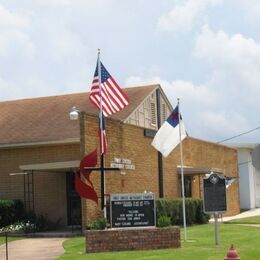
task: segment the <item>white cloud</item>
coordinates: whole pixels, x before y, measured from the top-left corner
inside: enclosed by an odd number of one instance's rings
[[[260,5],[259,0],[252,0],[248,1],[240,0],[233,0],[235,4],[240,5],[240,6],[244,11],[246,16],[249,18],[253,16],[253,18],[258,18],[259,20],[260,9]]]
[[[202,138],[209,135],[209,130],[219,134],[219,131],[217,131],[216,121],[211,120],[211,116],[217,113],[221,114],[218,116],[224,119],[220,123],[227,123],[229,119],[225,119],[225,111],[218,111],[221,101],[221,95],[213,90],[211,90],[205,85],[196,85],[191,82],[180,80],[176,80],[171,82],[164,80],[159,77],[152,77],[147,79],[136,76],[132,76],[127,79],[126,84],[128,86],[135,85],[160,84],[170,101],[173,107],[177,104],[177,98],[180,98],[182,112],[187,130],[191,136],[198,137]],[[210,125],[207,124],[210,120]]]
[[[223,2],[223,0],[186,0],[188,1],[183,1],[172,9],[169,13],[162,15],[159,19],[157,24],[157,28],[160,30],[167,31],[175,31],[180,30],[189,31],[194,25],[195,19],[200,18],[201,16],[208,7],[209,6],[214,6],[219,4]]]
[[[73,1],[71,0],[34,0],[35,2],[36,3],[43,6],[64,6],[71,5]]]
[[[65,26],[59,25],[61,26],[55,26],[55,28],[51,27],[47,27],[44,29],[46,29],[45,33],[46,40],[45,44],[49,45],[49,49],[48,50],[51,54],[50,56],[53,61],[58,62],[62,62],[67,59],[73,57],[71,58],[75,59],[75,57],[82,57],[82,55],[86,54],[87,49],[86,47],[82,42],[80,38],[79,34],[76,33],[71,31]]]
[[[236,34],[232,36],[227,35],[225,32],[220,30],[216,33],[211,30],[208,25],[204,25],[202,28],[201,34],[197,37],[195,50],[198,55],[202,57],[207,58],[214,63],[218,64],[223,65],[223,63],[232,63],[237,62],[241,63],[245,62],[249,62],[255,59],[255,55],[258,60],[260,57],[260,45],[255,42],[252,38],[246,38],[240,34]]]
[[[259,81],[260,83],[260,45],[251,38],[247,38],[240,34],[229,35],[225,32],[221,30],[215,32],[210,29],[208,25],[204,25],[201,32],[197,37],[194,52],[195,56],[207,61],[211,68],[210,80],[206,83],[209,88],[219,92],[219,108],[217,112],[209,111],[204,115],[205,119],[209,124],[209,130],[213,125],[217,130],[217,125],[220,124],[220,129],[223,130],[222,136],[225,137],[234,135],[259,126],[259,120],[256,119],[256,113],[260,113],[260,105],[258,101],[260,94]],[[217,135],[221,132],[215,131]]]
[[[186,127],[188,132],[191,136],[203,139],[207,139],[217,141],[236,135],[255,127],[248,115],[251,106],[245,107],[241,106],[241,103],[244,98],[242,94],[237,97],[227,96],[226,93],[226,84],[218,87],[212,85],[212,82],[197,85],[190,81],[176,80],[171,82],[164,80],[159,77],[143,78],[136,76],[131,76],[126,81],[127,86],[135,86],[149,84],[160,84],[173,106],[175,106],[177,102],[177,98],[180,98],[181,104],[181,109]],[[253,103],[251,107],[256,106]],[[239,97],[239,101],[235,99]]]
[[[5,30],[16,29],[20,29],[28,27],[30,25],[30,21],[28,17],[20,14],[15,13],[10,11],[0,4],[0,18],[1,16],[0,23],[0,30]]]
[[[226,113],[222,107],[219,111],[217,110],[202,111],[201,116],[201,127],[205,129],[207,133],[214,133],[215,136],[219,136],[219,139],[215,141],[220,141],[221,137],[223,139],[231,137],[244,131],[244,130],[248,130],[246,127],[248,124],[247,118],[245,116],[238,113],[233,112],[232,114],[228,113]]]
[[[215,83],[230,84],[229,87],[237,90],[237,83],[245,90],[250,91],[256,91],[260,94],[259,90],[260,74],[259,75],[260,67],[260,44],[257,44],[252,38],[245,38],[242,34],[237,34],[230,36],[223,31],[213,32],[208,25],[204,25],[200,34],[197,38],[194,52],[197,57],[207,60],[211,66],[214,74],[212,79]]]
[[[194,105],[198,105],[204,107],[216,107],[218,104],[217,100],[219,99],[218,94],[211,91],[207,86],[203,85],[196,85],[191,82],[180,80],[176,80],[171,82],[161,79],[160,76],[143,79],[137,76],[130,76],[126,81],[126,86],[133,86],[155,84],[160,84],[165,92],[169,98],[172,104],[176,103],[176,99],[179,98],[184,101],[187,105],[192,103]]]
[[[15,89],[15,84],[12,83],[1,78],[0,79],[0,95],[1,99],[8,99],[12,97],[17,94],[16,90],[17,92],[17,89],[19,94],[19,91],[16,87]]]
[[[206,107],[214,107],[219,103],[215,102],[218,100],[218,94],[211,91],[210,90],[207,86],[203,85],[196,85],[191,82],[187,81],[180,80],[176,80],[169,84],[166,84],[166,82],[163,82],[164,90],[169,96],[172,92],[177,94],[177,96],[183,98],[181,99],[185,99],[186,104],[192,103],[198,105]]]
[[[7,30],[3,32],[0,32],[0,57],[7,59],[13,57],[15,60],[18,56],[22,59],[30,60],[34,57],[35,51],[35,46],[32,42],[29,36],[21,31],[17,30]]]
[[[5,8],[4,6],[0,5],[0,18],[1,16],[0,23],[0,57],[5,58],[10,58],[8,59],[19,57],[23,59],[31,59],[34,55],[35,51],[35,47],[30,38],[30,37],[26,31],[31,25],[29,17],[27,14],[23,14],[12,12]]]
[[[209,74],[207,77],[207,81],[201,84],[195,84],[191,81],[175,80],[170,82],[157,77],[144,78],[136,76],[129,77],[126,81],[127,85],[139,85],[160,83],[166,94],[169,98],[172,104],[175,105],[177,96],[181,98],[181,103],[185,118],[185,123],[191,136],[203,138],[207,137],[212,140],[218,141],[226,138],[254,128],[260,125],[255,115],[260,112],[260,104],[258,100],[260,95],[260,90],[259,86],[260,78],[260,45],[250,38],[247,38],[240,34],[229,35],[223,31],[213,32],[208,26],[204,26],[197,38],[194,50],[195,57],[205,60],[210,64]]]

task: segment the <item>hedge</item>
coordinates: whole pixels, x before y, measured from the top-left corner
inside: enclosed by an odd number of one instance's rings
[[[23,204],[22,201],[18,200],[0,200],[0,228],[7,226],[16,222],[24,218],[25,214],[25,209]]]
[[[172,226],[173,225],[182,225],[183,223],[183,217],[182,200],[181,198],[179,199],[160,199],[156,201],[156,211],[157,221],[161,216],[165,216],[170,217]],[[198,199],[186,198],[185,201],[186,221],[187,225],[198,224],[203,224],[208,223],[208,221],[210,217],[209,215],[204,213],[203,210],[203,204],[202,200]]]

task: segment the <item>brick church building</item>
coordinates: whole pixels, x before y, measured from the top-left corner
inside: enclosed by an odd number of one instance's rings
[[[26,208],[32,210],[37,214],[41,214],[53,222],[59,222],[61,226],[76,225],[82,225],[83,228],[100,214],[100,200],[98,207],[93,201],[80,198],[74,190],[73,170],[79,166],[79,162],[83,155],[89,153],[99,147],[98,130],[98,112],[88,100],[88,93],[73,94],[0,102],[0,199],[19,199],[25,202]],[[172,107],[163,91],[159,85],[144,86],[124,89],[129,99],[129,105],[123,110],[106,119],[106,128],[108,143],[108,151],[105,157],[105,163],[107,167],[120,164],[121,170],[106,172],[106,193],[126,193],[150,191],[155,193],[157,197],[172,198],[181,197],[180,168],[180,157],[179,146],[165,159],[151,146],[153,135],[172,110]],[[184,159],[185,191],[186,197],[202,198],[203,190],[203,177],[212,170],[229,177],[237,177],[237,155],[236,150],[226,146],[194,138],[189,136],[183,141]],[[227,215],[233,215],[239,213],[239,184],[237,180],[227,190]],[[70,121],[69,113],[74,105],[81,111],[80,121]],[[90,176],[100,197],[100,173],[93,171]]]

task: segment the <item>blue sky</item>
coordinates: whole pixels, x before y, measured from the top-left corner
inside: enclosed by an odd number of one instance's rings
[[[177,97],[181,97],[181,109],[187,130],[191,136],[214,141],[218,141],[260,126],[260,121],[257,116],[260,111],[260,25],[260,2],[256,0],[245,1],[241,0],[165,0],[161,1],[129,0],[120,1],[116,0],[0,0],[0,100],[6,100],[89,91],[96,63],[97,49],[101,47],[101,60],[108,70],[117,80],[122,87],[127,87],[153,83],[160,83],[174,107]],[[259,142],[260,130],[233,140],[235,142]]]

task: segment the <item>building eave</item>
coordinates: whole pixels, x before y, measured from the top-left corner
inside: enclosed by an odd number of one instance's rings
[[[226,143],[226,145],[231,147],[234,148],[238,149],[240,148],[249,149],[253,149],[255,148],[260,144],[256,143]]]
[[[79,167],[80,161],[76,160],[74,161],[69,161],[57,162],[45,163],[37,164],[21,165],[19,166],[20,170],[25,171],[39,171],[44,172],[44,171],[48,172],[52,172],[52,171],[56,172],[69,170],[74,169]]]
[[[18,148],[41,146],[57,145],[70,144],[78,144],[80,143],[80,139],[78,138],[71,138],[63,140],[50,141],[46,141],[30,142],[5,144],[0,144],[0,149]]]

